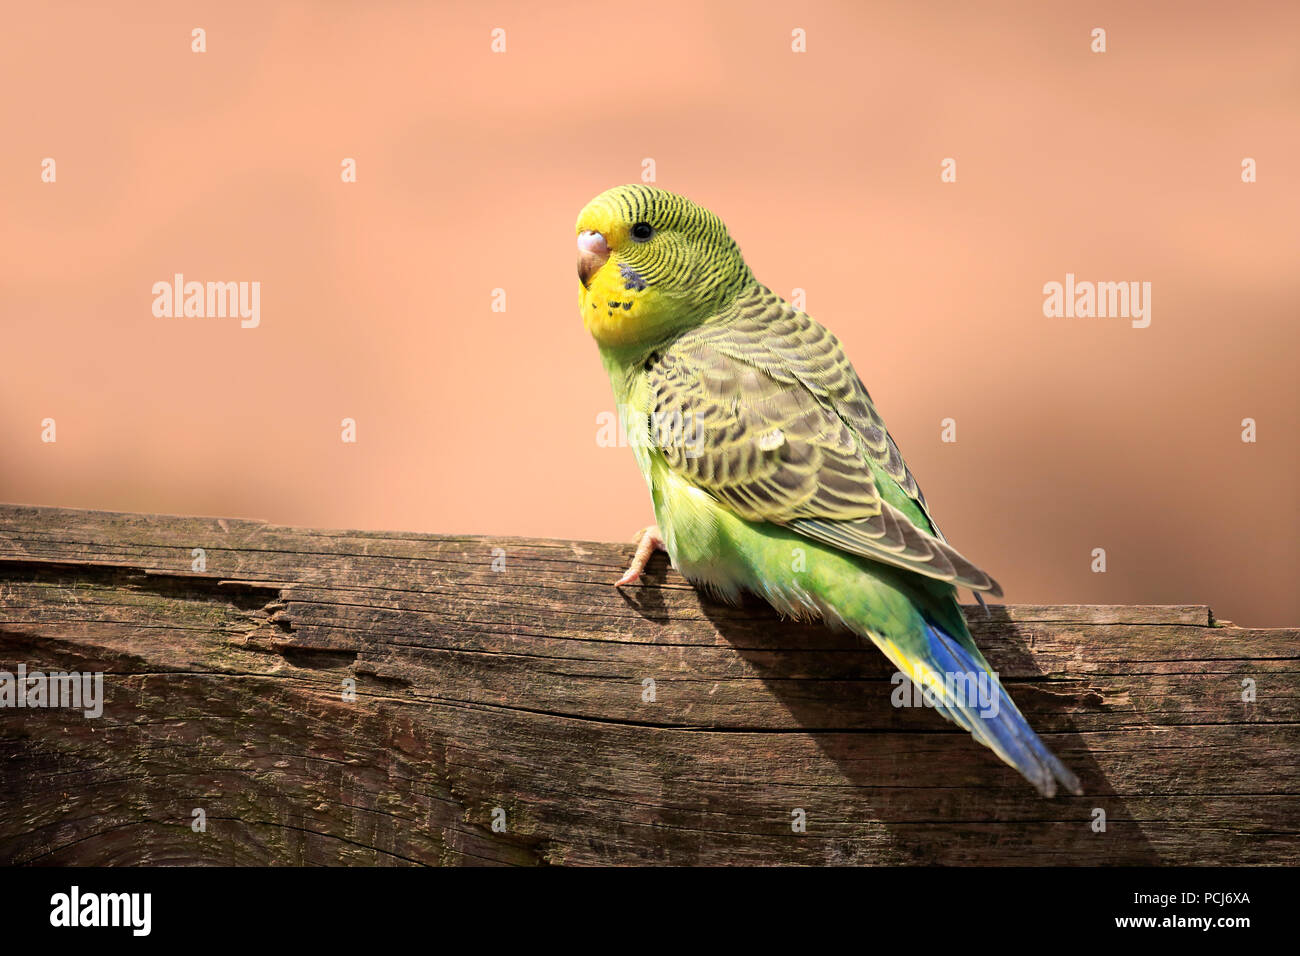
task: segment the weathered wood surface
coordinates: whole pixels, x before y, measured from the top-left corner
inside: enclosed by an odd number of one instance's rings
[[[612,588],[630,545],[296,529],[245,521],[0,506],[0,671],[103,671],[106,703],[98,720],[67,710],[0,709],[0,862],[46,864],[491,864],[588,863],[1297,864],[1298,631],[1237,628],[1214,622],[1207,607],[992,607],[990,617],[968,608],[976,636],[1030,721],[1083,780],[1087,795],[1043,800],[1014,772],[928,709],[891,706],[891,668],[878,652],[819,627],[782,622],[759,603],[736,610],[702,598],[657,556],[645,587]],[[792,832],[793,810],[806,811],[807,833]],[[206,550],[206,571],[191,571],[194,547]],[[504,811],[506,832],[492,831],[494,807]],[[1255,681],[1257,701],[1242,702],[1245,679]],[[342,699],[345,679],[356,680],[356,701]],[[191,828],[193,810],[203,809],[206,831]],[[1095,810],[1105,811],[1106,832],[1094,832]],[[643,700],[645,679],[655,681],[654,701]]]

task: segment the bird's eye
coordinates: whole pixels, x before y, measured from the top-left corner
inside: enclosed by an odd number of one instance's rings
[[[632,226],[630,234],[635,241],[642,242],[648,241],[654,235],[654,228],[647,222],[638,222]]]

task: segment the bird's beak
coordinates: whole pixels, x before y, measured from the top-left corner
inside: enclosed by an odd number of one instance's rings
[[[577,241],[578,256],[577,265],[578,275],[584,288],[588,288],[590,279],[595,273],[609,258],[610,249],[605,238],[600,232],[586,230],[578,234]]]

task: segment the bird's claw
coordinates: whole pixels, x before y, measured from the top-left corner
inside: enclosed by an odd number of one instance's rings
[[[665,550],[665,544],[657,525],[651,525],[641,530],[636,537],[638,543],[636,551],[629,566],[621,578],[615,584],[616,588],[634,583],[639,580],[651,556],[655,550]]]

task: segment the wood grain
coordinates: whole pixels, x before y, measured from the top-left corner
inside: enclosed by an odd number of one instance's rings
[[[1085,784],[1086,796],[1041,800],[1019,776],[928,709],[891,706],[892,669],[879,653],[821,627],[783,622],[758,602],[734,609],[701,597],[657,555],[644,586],[613,589],[631,546],[583,542],[301,529],[241,520],[126,514],[0,505],[0,670],[103,672],[106,703],[97,720],[66,709],[0,709],[0,864],[1297,864],[1300,630],[1225,627],[1206,607],[1011,606],[967,609],[974,634],[1029,720]],[[792,831],[792,811],[806,812],[807,832]],[[205,550],[206,570],[192,571],[193,548]],[[1244,680],[1255,681],[1256,701],[1243,703]],[[206,813],[206,830],[191,827],[194,809]]]

